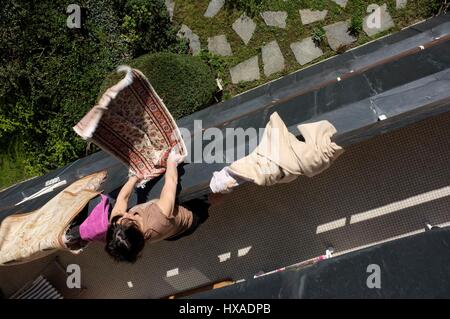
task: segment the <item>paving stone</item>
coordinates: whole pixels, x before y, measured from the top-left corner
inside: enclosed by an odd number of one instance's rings
[[[266,25],[271,26],[282,28],[286,28],[286,24],[287,12],[283,11],[266,11],[261,13],[261,15],[264,20],[266,24]]]
[[[407,0],[396,0],[396,9],[401,9],[406,8],[407,4]]]
[[[165,0],[165,4],[169,15],[170,17],[171,22],[173,19],[175,4],[174,0]]]
[[[259,67],[258,56],[255,56],[235,66],[230,69],[231,79],[232,77],[232,83],[237,84],[240,82],[259,80],[260,78],[260,72]]]
[[[225,3],[225,0],[211,0],[205,13],[204,16],[210,18],[214,17],[217,13],[221,10]]]
[[[324,27],[325,32],[326,30],[326,35],[329,46],[335,51],[336,51],[342,46],[350,44],[356,41],[358,39],[350,35],[348,30],[349,26],[349,21],[342,21]]]
[[[311,37],[308,37],[299,42],[295,42],[290,45],[291,49],[293,52],[298,63],[302,65],[306,64],[314,60],[323,55],[323,51],[317,46]]]
[[[183,24],[181,28],[178,33],[179,37],[187,39],[189,41],[189,45],[190,49],[191,50],[193,55],[196,55],[200,53],[201,49],[201,45],[200,40],[198,35],[192,32],[192,31],[188,26]]]
[[[232,52],[231,47],[225,35],[219,35],[214,37],[208,38],[208,50],[213,53],[222,56],[228,56],[232,55]]]
[[[372,36],[378,33],[389,29],[395,26],[391,16],[387,9],[387,5],[383,4],[381,7],[376,4],[372,4],[367,7],[367,12],[373,12],[364,18],[363,25],[363,30],[367,35]]]
[[[309,9],[305,9],[303,10],[299,10],[302,23],[305,25],[313,23],[319,21],[324,20],[326,16],[328,11],[326,10],[320,11],[318,10],[314,11]]]
[[[233,30],[236,32],[246,45],[248,44],[252,37],[256,28],[256,24],[254,23],[252,19],[244,14],[235,21],[232,26]]]
[[[348,0],[331,0],[343,8],[345,8],[347,4]]]
[[[269,43],[262,47],[262,56],[264,68],[264,75],[268,76],[281,71],[285,68],[285,61],[283,55],[279,46],[276,40]]]

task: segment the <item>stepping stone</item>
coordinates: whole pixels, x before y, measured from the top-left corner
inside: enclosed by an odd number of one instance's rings
[[[387,5],[383,4],[381,7],[376,4],[372,4],[367,7],[367,12],[373,12],[365,17],[363,23],[363,30],[368,36],[372,36],[376,34],[387,30],[395,26],[395,25],[387,9]]]
[[[191,29],[187,26],[183,24],[181,28],[178,33],[177,32],[178,37],[186,39],[189,41],[189,45],[190,49],[191,50],[193,55],[196,55],[200,53],[201,49],[201,45],[199,37],[197,34],[193,33]]]
[[[343,8],[345,8],[347,4],[348,0],[331,0]]]
[[[217,13],[221,10],[225,3],[225,0],[211,0],[205,13],[204,16],[210,18],[214,17]]]
[[[295,42],[290,45],[291,49],[293,52],[297,61],[300,65],[304,65],[314,60],[323,55],[323,51],[317,46],[311,37],[309,37],[299,42]]]
[[[232,52],[231,47],[227,40],[225,35],[219,35],[214,37],[208,38],[208,50],[213,53],[222,56],[231,56]]]
[[[165,0],[165,4],[167,9],[168,14],[169,14],[171,22],[173,19],[175,3],[174,0]]]
[[[324,28],[329,46],[336,52],[340,47],[356,42],[357,38],[356,38],[349,34],[348,27],[349,29],[349,21],[342,21],[324,27]]]
[[[256,28],[256,25],[251,18],[243,14],[233,23],[232,27],[235,32],[236,32],[246,45],[248,44],[253,35]]]
[[[240,82],[259,80],[260,78],[260,72],[259,67],[258,56],[255,56],[235,66],[230,69],[231,79],[232,77],[232,83],[237,84]]]
[[[266,25],[271,26],[282,28],[286,28],[286,24],[287,12],[283,11],[266,11],[261,13],[261,15],[264,20],[266,24]]]
[[[396,9],[402,9],[406,8],[407,4],[407,0],[396,0]]]
[[[319,21],[324,20],[326,16],[328,11],[327,10],[319,11],[318,10],[314,11],[313,11],[309,9],[305,9],[303,10],[299,10],[302,23],[305,25],[313,23]]]
[[[266,77],[278,72],[282,71],[285,67],[285,61],[283,55],[279,46],[276,40],[269,43],[262,47],[262,58],[264,66],[264,73]]]

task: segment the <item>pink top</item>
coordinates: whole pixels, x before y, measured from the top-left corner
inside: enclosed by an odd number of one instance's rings
[[[83,240],[90,241],[106,241],[106,234],[108,227],[108,219],[110,203],[109,202],[108,197],[101,194],[101,202],[94,208],[90,214],[86,219],[80,226],[79,230],[80,236]]]

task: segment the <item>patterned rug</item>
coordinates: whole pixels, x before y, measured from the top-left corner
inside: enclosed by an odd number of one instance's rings
[[[138,70],[125,66],[118,67],[118,72],[126,72],[125,78],[107,90],[102,96],[97,105],[92,108],[74,128],[75,132],[84,139],[91,141],[107,152],[118,158],[128,167],[131,174],[140,174],[145,178],[142,184],[164,173],[166,168],[166,160],[171,149],[176,146],[181,154],[186,155],[186,147],[176,124],[163,102],[145,76]]]

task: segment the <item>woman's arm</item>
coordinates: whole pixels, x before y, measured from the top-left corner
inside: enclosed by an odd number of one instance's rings
[[[119,193],[114,206],[112,210],[110,220],[115,216],[124,214],[127,210],[128,206],[128,201],[136,184],[140,179],[135,176],[133,176],[128,179],[127,183],[123,186]]]
[[[165,175],[165,180],[159,200],[155,202],[159,207],[165,216],[169,218],[173,217],[172,213],[174,209],[175,204],[177,187],[178,181],[178,174],[177,167],[179,163],[183,162],[184,156],[178,154],[173,149],[168,158],[167,163],[167,167]]]

